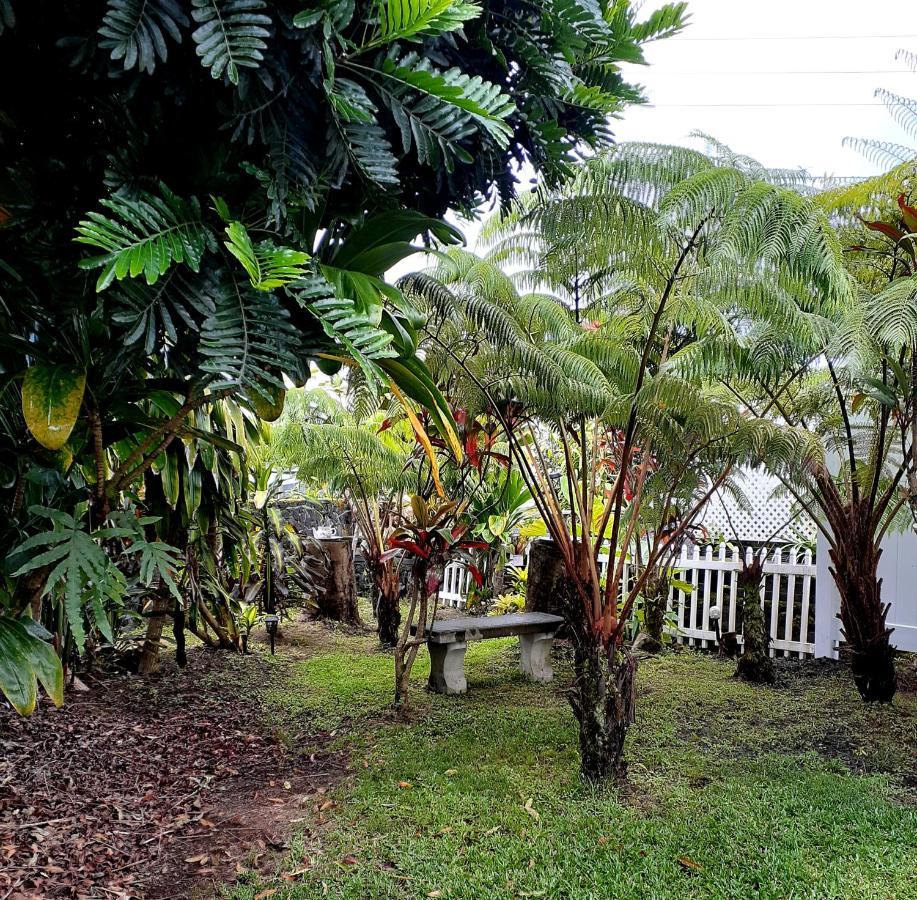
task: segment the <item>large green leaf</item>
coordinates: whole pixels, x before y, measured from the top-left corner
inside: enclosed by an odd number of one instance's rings
[[[270,291],[300,279],[306,275],[305,265],[310,259],[309,254],[285,247],[277,247],[269,241],[262,242],[255,246],[243,224],[234,220],[225,228],[229,240],[223,244],[235,258],[242,264],[254,288],[263,291]]]
[[[48,449],[57,451],[66,443],[78,418],[85,390],[86,379],[85,373],[71,366],[46,364],[38,362],[31,366],[25,374],[22,389],[22,409],[27,427],[38,442]]]
[[[0,616],[0,690],[20,714],[29,715],[34,709],[37,698],[37,681],[41,683],[57,707],[63,704],[63,673],[60,660],[52,647],[42,637],[47,634],[40,626],[28,619],[17,620],[6,616]]]

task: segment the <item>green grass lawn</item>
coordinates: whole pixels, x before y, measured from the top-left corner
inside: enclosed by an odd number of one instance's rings
[[[514,639],[471,644],[467,655],[468,695],[454,699],[425,693],[426,655],[417,660],[411,720],[403,722],[391,715],[392,657],[376,650],[374,637],[327,632],[308,638],[310,657],[280,664],[267,700],[273,724],[301,731],[305,722],[328,732],[349,752],[353,775],[337,787],[326,825],[309,824],[295,839],[285,869],[296,879],[226,887],[225,897],[247,900],[275,888],[272,898],[489,897],[662,898],[729,897],[917,898],[917,696],[903,693],[891,707],[864,707],[843,672],[809,666],[805,674],[787,674],[778,688],[754,688],[732,680],[733,664],[683,650],[641,663],[637,721],[628,740],[629,784],[625,790],[584,785],[579,779],[575,722],[562,692],[570,677],[569,658],[556,648],[554,686],[529,685],[516,671],[519,650]]]

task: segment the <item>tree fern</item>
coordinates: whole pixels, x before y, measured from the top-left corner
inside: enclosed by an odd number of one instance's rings
[[[192,38],[197,47],[196,51],[204,66],[209,69],[213,78],[220,78],[224,73],[231,84],[239,84],[240,68],[257,68],[263,60],[263,51],[267,49],[266,39],[270,37],[271,19],[265,12],[268,5],[262,0],[193,0],[192,17],[199,27],[192,33]]]
[[[148,284],[153,284],[175,263],[184,263],[197,272],[208,243],[208,236],[201,219],[201,209],[196,199],[185,200],[175,195],[164,185],[160,185],[160,195],[144,192],[135,197],[117,196],[101,201],[101,205],[111,212],[109,216],[93,211],[77,227],[76,242],[103,249],[104,254],[80,261],[81,268],[103,268],[95,286],[97,291],[102,291],[114,281],[143,274]]]
[[[135,68],[148,73],[153,73],[157,61],[165,62],[168,55],[166,36],[177,42],[181,42],[181,29],[188,25],[189,21],[176,0],[108,0],[106,13],[99,28],[100,46],[110,51],[112,60],[123,60],[124,70]]]

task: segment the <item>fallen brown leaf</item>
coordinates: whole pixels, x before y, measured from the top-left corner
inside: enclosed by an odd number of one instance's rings
[[[692,871],[700,871],[704,868],[701,864],[686,856],[680,856],[677,861],[680,865],[687,870]]]

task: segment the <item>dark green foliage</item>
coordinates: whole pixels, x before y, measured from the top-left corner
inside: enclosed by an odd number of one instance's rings
[[[566,169],[580,143],[596,147],[610,139],[605,117],[636,95],[617,75],[618,61],[641,61],[640,43],[679,26],[682,8],[638,27],[627,0],[471,3],[464,0],[280,0],[96,0],[62,4],[56,0],[0,0],[0,83],[13,87],[0,97],[0,497],[7,528],[0,534],[0,557],[40,527],[27,508],[83,510],[75,529],[97,536],[128,496],[150,505],[158,481],[166,498],[186,496],[189,518],[201,497],[220,490],[214,447],[229,455],[263,408],[273,408],[287,379],[302,385],[317,358],[347,357],[366,372],[363,383],[380,389],[397,380],[410,400],[433,408],[433,428],[448,433],[446,404],[415,355],[417,323],[403,295],[383,281],[386,270],[433,238],[454,243],[458,237],[440,219],[447,209],[469,209],[490,193],[508,199],[519,163],[532,162],[552,181]],[[38,447],[21,412],[21,378],[37,364],[66,369],[85,387],[74,427],[60,452]],[[0,600],[0,609],[38,607],[48,572],[26,568]],[[234,409],[232,429],[206,427],[220,397]],[[189,537],[187,523],[162,521],[158,528],[182,551]],[[198,472],[192,437],[204,442],[210,463],[180,486],[172,471]],[[72,579],[69,612],[74,629],[87,592]],[[208,516],[200,531],[234,521],[230,507]]]
[[[152,73],[157,62],[165,62],[168,56],[167,38],[177,42],[181,40],[181,28],[186,27],[189,21],[176,0],[108,0],[108,9],[99,28],[100,48],[111,51],[111,60],[123,60],[124,70],[135,68]]]

